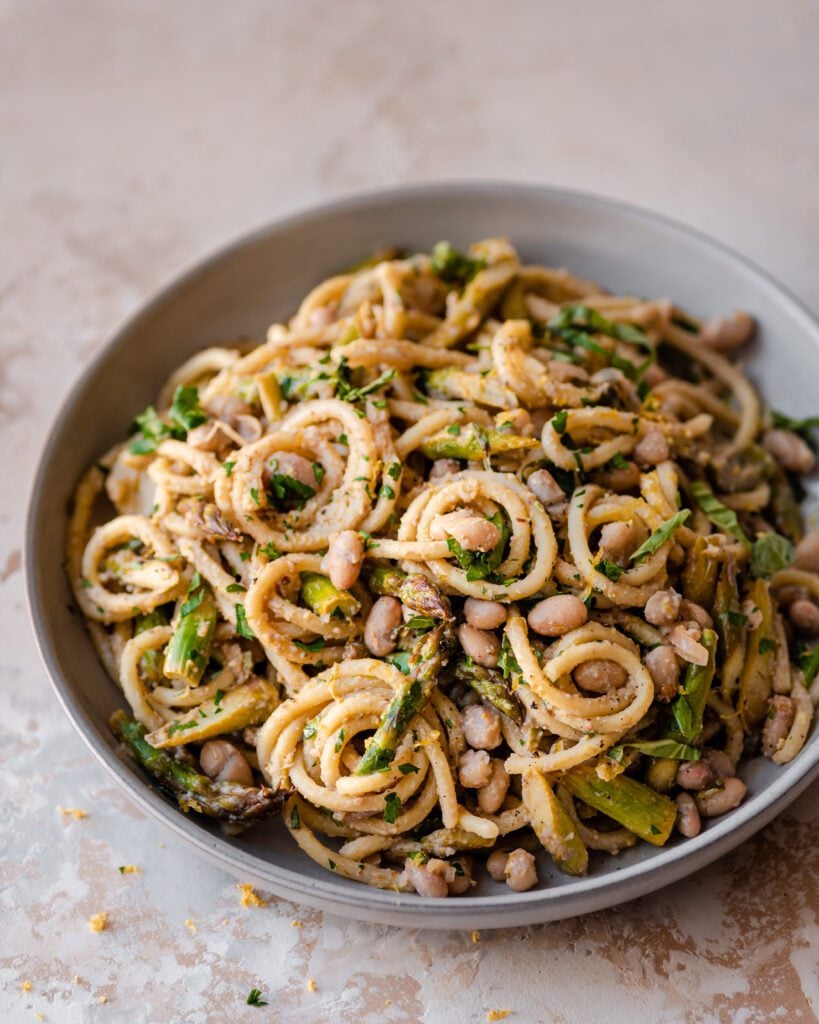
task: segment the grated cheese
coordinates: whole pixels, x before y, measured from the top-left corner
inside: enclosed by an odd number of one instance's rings
[[[88,812],[82,809],[74,807],[67,807],[57,806],[57,810],[60,815],[64,817],[70,816],[79,821],[88,817]]]
[[[269,905],[269,902],[261,898],[254,890],[251,884],[247,883],[243,884],[237,884],[237,888],[240,892],[240,902],[243,907],[265,907]]]
[[[95,932],[102,932],[107,926],[107,920],[108,916],[107,912],[104,911],[92,916],[88,921],[89,928]]]

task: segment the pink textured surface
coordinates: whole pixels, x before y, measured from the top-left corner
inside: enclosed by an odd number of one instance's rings
[[[105,779],[55,704],[27,630],[20,565],[23,495],[48,421],[73,378],[120,320],[174,273],[220,243],[282,213],[354,189],[441,178],[506,178],[590,189],[653,206],[709,231],[747,253],[819,309],[819,155],[814,101],[819,80],[819,13],[798,0],[653,5],[593,2],[577,5],[471,2],[394,4],[193,0],[59,3],[0,2],[0,298],[0,423],[4,486],[0,492],[0,606],[3,613],[1,751],[0,1019],[209,1024],[245,1019],[318,1023],[484,1021],[489,1009],[509,1009],[509,1021],[570,1024],[811,1022],[817,1020],[817,789],[740,850],[687,882],[618,909],[550,926],[484,934],[405,932],[347,922],[275,900],[264,908],[242,908],[234,882],[161,835]],[[250,987],[262,988],[270,1006],[255,1011],[243,1003]],[[107,930],[93,934],[86,919],[105,909]],[[85,808],[85,820],[60,817],[56,805]],[[142,874],[120,875],[121,864],[137,864]]]

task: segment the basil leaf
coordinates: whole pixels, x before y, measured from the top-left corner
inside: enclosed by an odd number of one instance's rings
[[[755,578],[767,578],[779,570],[786,568],[794,563],[796,558],[796,551],[792,542],[785,537],[774,532],[759,535],[752,548],[750,567],[751,576]]]
[[[694,481],[691,485],[692,492],[699,506],[709,520],[721,530],[732,536],[750,549],[751,543],[739,524],[736,513],[717,499],[707,484],[702,481]]]
[[[678,527],[684,524],[690,517],[691,513],[689,509],[683,509],[667,520],[657,529],[649,537],[630,557],[632,561],[639,563],[652,554],[663,544],[670,539]]]
[[[613,747],[607,752],[607,756],[616,761],[621,761],[626,748],[634,749],[649,756],[679,760],[699,760],[702,754],[698,748],[669,739],[658,739],[658,740],[626,742]]]

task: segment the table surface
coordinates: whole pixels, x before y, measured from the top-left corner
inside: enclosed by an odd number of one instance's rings
[[[816,1022],[817,787],[757,837],[694,878],[623,907],[554,925],[481,934],[404,931],[349,922],[271,898],[268,907],[241,907],[235,882],[162,834],[114,788],[65,720],[38,661],[27,621],[20,565],[25,497],[44,432],[67,388],[119,322],[179,270],[228,239],[286,212],[347,192],[411,181],[490,178],[557,184],[636,201],[702,228],[748,254],[819,310],[819,145],[815,102],[819,79],[819,7],[799,0],[723,0],[722,4],[488,2],[345,3],[184,0],[0,1],[0,347],[0,418],[4,485],[0,491],[0,599],[5,641],[0,649],[2,804],[0,1016],[4,1020],[216,1024],[243,1019],[317,1023],[485,1021],[490,1010],[510,1010],[510,1022]],[[244,1000],[250,987],[262,989],[269,1006],[252,1010]],[[94,934],[86,921],[104,909],[109,927]],[[88,810],[83,821],[59,814],[58,805]],[[126,862],[142,873],[119,874]]]

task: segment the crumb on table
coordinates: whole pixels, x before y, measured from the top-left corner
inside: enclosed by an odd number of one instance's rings
[[[102,932],[107,926],[108,915],[106,911],[103,911],[92,916],[88,921],[89,929],[95,932]]]
[[[263,899],[256,893],[251,884],[247,883],[241,883],[236,885],[240,893],[240,902],[243,907],[265,907],[269,905],[269,902]]]

